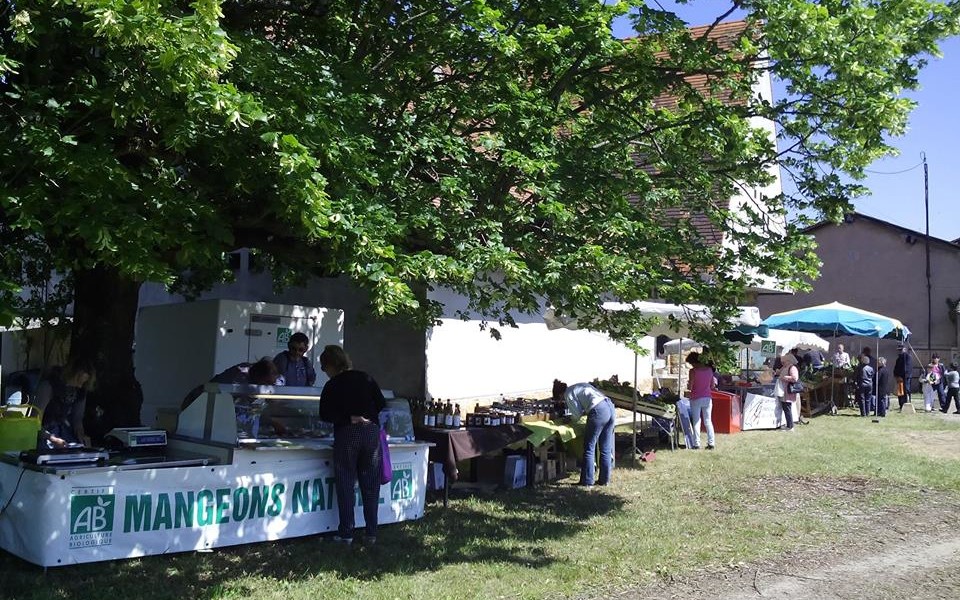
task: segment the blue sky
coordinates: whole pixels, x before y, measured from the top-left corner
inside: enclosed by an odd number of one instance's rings
[[[859,212],[921,232],[925,232],[924,183],[922,153],[926,154],[929,177],[929,207],[930,235],[950,240],[960,238],[960,153],[957,147],[960,140],[960,101],[960,38],[952,38],[941,44],[942,58],[931,58],[920,76],[920,89],[906,95],[918,103],[911,116],[908,130],[904,136],[892,139],[890,144],[899,150],[900,155],[875,162],[869,169],[868,178],[863,182],[871,191],[871,195],[855,200],[855,208]],[[708,24],[721,11],[726,3],[710,1],[679,5],[667,0],[661,0],[658,4],[675,12],[691,25]],[[622,38],[632,35],[626,20],[615,27],[614,33]]]

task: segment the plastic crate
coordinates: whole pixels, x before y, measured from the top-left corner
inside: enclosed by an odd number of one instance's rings
[[[716,390],[711,393],[712,403],[712,422],[716,433],[720,433],[729,434],[741,432],[742,414],[739,396],[735,394]]]

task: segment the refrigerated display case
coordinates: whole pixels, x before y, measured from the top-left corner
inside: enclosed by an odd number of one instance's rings
[[[140,420],[146,426],[160,426],[172,431],[176,424],[161,417],[177,413],[186,394],[198,384],[208,381],[217,374],[237,364],[274,356],[287,348],[288,337],[296,332],[303,332],[311,342],[307,357],[311,360],[318,374],[316,386],[321,387],[326,380],[319,367],[319,356],[324,346],[330,344],[343,345],[343,311],[339,309],[229,300],[206,300],[200,301],[142,307],[137,318],[135,360],[136,376],[143,389],[144,398]]]

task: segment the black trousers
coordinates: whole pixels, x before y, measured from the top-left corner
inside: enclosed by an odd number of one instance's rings
[[[898,396],[899,406],[902,409],[904,405],[908,402],[912,400],[911,390],[912,382],[912,377],[905,377],[903,381],[905,394],[901,396]]]
[[[357,499],[354,486],[359,483],[360,498],[362,503],[365,523],[365,532],[368,537],[376,536],[378,521],[378,512],[381,470],[381,459],[379,425],[374,422],[363,424],[353,424],[336,428],[334,435],[334,458],[335,484],[339,516],[339,525],[338,532],[341,537],[352,537],[355,526],[354,513]]]

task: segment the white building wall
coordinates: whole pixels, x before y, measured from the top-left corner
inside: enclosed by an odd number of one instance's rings
[[[502,339],[494,339],[488,330],[481,330],[479,317],[464,322],[455,316],[455,311],[467,309],[465,299],[446,289],[430,293],[430,299],[442,302],[446,308],[441,326],[432,328],[427,336],[426,353],[426,381],[428,394],[434,397],[459,399],[507,396],[540,395],[548,393],[555,378],[572,383],[617,375],[621,381],[634,381],[634,353],[624,345],[610,340],[607,335],[588,331],[548,330],[540,315],[513,315],[519,327],[498,327]],[[637,358],[637,372],[641,387],[650,387],[651,361],[648,355]],[[645,338],[652,352],[653,338]]]

